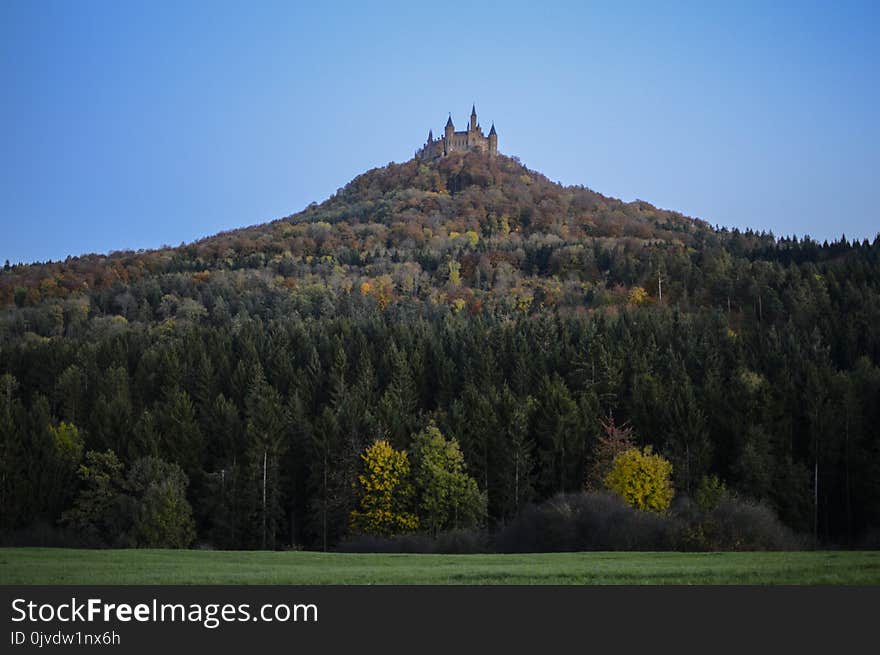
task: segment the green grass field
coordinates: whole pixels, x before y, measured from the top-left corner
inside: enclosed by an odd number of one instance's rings
[[[318,553],[306,552],[127,550],[97,550],[10,548],[0,550],[0,584],[413,584],[862,584],[880,584],[880,552],[826,552],[688,553],[558,553],[503,555],[407,555]]]

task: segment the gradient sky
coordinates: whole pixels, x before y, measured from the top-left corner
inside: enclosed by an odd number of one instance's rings
[[[38,261],[85,253],[171,245],[290,214],[327,197],[366,169],[410,158],[432,127],[439,134],[449,114],[463,128],[473,101],[486,132],[494,119],[501,151],[565,184],[580,184],[625,200],[641,199],[722,225],[825,238],[874,237],[880,228],[875,199],[880,188],[880,3],[668,3],[464,3],[126,2],[2,0],[0,16],[0,261]]]

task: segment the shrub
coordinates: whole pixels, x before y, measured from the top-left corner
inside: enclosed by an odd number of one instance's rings
[[[618,495],[599,492],[587,492],[578,494],[559,495],[539,505],[528,507],[496,537],[496,548],[502,552],[544,552],[618,550],[642,551],[647,550],[780,550],[796,548],[799,542],[767,506],[738,499],[725,493],[711,512],[703,512],[698,504],[686,497],[677,498],[671,512],[665,515],[633,508]]]
[[[712,549],[721,550],[786,550],[798,548],[798,543],[793,533],[781,523],[774,512],[764,504],[740,499],[725,493],[712,511],[705,516],[702,523],[708,544]]]
[[[880,550],[880,527],[872,526],[867,530],[859,541],[858,544],[859,549],[866,550]]]
[[[620,496],[602,492],[584,492],[576,494],[560,494],[537,506],[529,506],[508,526],[497,534],[496,545],[501,552],[542,552],[620,550],[666,550],[675,548],[677,543],[678,525],[672,518],[638,510],[626,504]]]
[[[726,485],[715,475],[703,476],[697,489],[694,495],[694,499],[701,510],[705,512],[709,512],[716,508],[726,492]]]
[[[0,547],[89,547],[91,544],[82,540],[78,534],[65,528],[52,525],[44,520],[38,519],[31,524],[25,527],[14,530],[0,531]]]

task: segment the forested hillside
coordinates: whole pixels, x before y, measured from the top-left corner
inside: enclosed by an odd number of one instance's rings
[[[413,161],[368,171],[324,202],[284,219],[161,250],[93,255],[42,264],[5,266],[0,276],[0,530],[10,538],[34,529],[76,531],[91,544],[113,545],[110,505],[125,497],[142,511],[173,487],[192,504],[196,541],[218,547],[332,547],[349,537],[364,449],[380,437],[403,450],[430,424],[460,444],[468,470],[486,499],[490,530],[507,524],[530,503],[584,488],[604,425],[630,425],[635,440],[670,459],[677,496],[693,496],[706,476],[717,475],[732,492],[770,506],[790,528],[828,543],[856,544],[876,537],[880,520],[880,240],[831,244],[723,230],[643,202],[624,203],[581,187],[562,187],[510,158],[470,153],[427,164]],[[130,544],[161,543],[147,519],[126,528]]]

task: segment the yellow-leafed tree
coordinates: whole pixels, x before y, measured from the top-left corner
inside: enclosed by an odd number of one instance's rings
[[[629,504],[638,509],[664,514],[669,508],[674,492],[671,481],[672,464],[660,455],[652,452],[651,447],[647,446],[644,450],[633,448],[624,451],[615,456],[610,472],[606,475],[604,483],[609,490],[618,494]]]
[[[389,536],[415,531],[419,526],[418,517],[409,510],[413,502],[413,489],[410,477],[410,463],[406,452],[395,450],[387,440],[378,440],[368,447],[361,456],[364,464],[364,471],[358,478],[361,489],[360,507],[351,512],[350,519],[352,530],[359,533],[383,536]]]
[[[628,301],[630,305],[636,305],[634,306],[642,305],[648,302],[649,298],[648,292],[642,286],[636,286],[631,289],[628,295]]]

